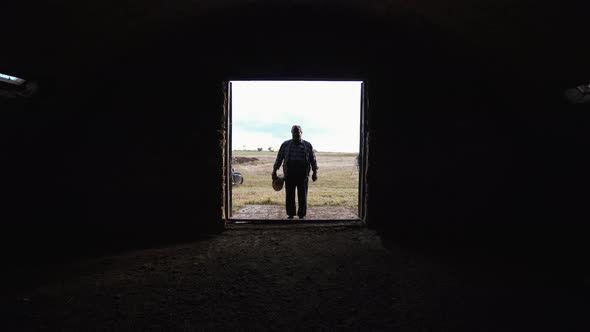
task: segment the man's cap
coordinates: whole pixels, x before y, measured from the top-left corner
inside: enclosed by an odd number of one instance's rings
[[[276,191],[278,191],[282,190],[284,184],[284,180],[283,176],[278,176],[277,178],[273,179],[272,184],[273,189]]]

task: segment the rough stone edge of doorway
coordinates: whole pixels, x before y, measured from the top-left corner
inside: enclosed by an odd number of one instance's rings
[[[226,230],[255,229],[281,229],[304,228],[327,227],[339,227],[362,228],[366,228],[367,226],[365,222],[359,219],[355,220],[316,220],[294,221],[280,221],[272,220],[256,221],[248,220],[248,222],[242,223],[228,223],[224,226]]]

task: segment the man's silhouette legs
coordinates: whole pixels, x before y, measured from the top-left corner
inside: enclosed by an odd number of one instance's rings
[[[306,203],[308,187],[308,179],[307,175],[302,177],[290,177],[285,180],[286,198],[286,210],[288,216],[290,217],[296,214],[301,218],[305,217],[307,204]],[[297,189],[298,210],[295,203],[295,192]]]
[[[306,215],[306,210],[307,206],[306,199],[307,201],[308,182],[308,178],[307,176],[303,178],[297,183],[298,208],[297,215],[301,218],[305,217]]]
[[[285,179],[286,201],[286,211],[289,218],[290,219],[296,214],[295,197],[295,190],[296,186],[294,181],[289,178]]]

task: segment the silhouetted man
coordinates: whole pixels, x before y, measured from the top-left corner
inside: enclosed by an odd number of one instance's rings
[[[282,143],[275,162],[273,168],[272,176],[273,180],[277,177],[276,173],[282,163],[285,182],[286,196],[286,209],[289,220],[296,214],[301,219],[305,218],[307,203],[308,181],[310,170],[313,170],[312,179],[315,183],[317,179],[317,164],[312,145],[301,138],[302,134],[301,126],[295,125],[291,128],[292,139]],[[297,214],[295,203],[295,192],[297,188],[298,205]]]

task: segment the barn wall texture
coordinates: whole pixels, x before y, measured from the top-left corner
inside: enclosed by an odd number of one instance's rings
[[[447,2],[443,5],[430,1],[407,2],[383,1],[294,1],[272,5],[262,1],[169,2],[131,1],[125,5],[103,2],[85,5],[64,1],[31,13],[19,4],[9,8],[8,23],[16,25],[26,17],[28,23],[7,36],[4,43],[14,48],[0,55],[0,71],[39,82],[39,93],[30,99],[0,99],[0,123],[4,149],[2,155],[4,206],[2,216],[6,245],[19,245],[32,253],[77,250],[188,240],[200,234],[223,231],[222,209],[224,81],[237,79],[358,79],[366,81],[368,102],[367,223],[386,239],[416,245],[437,244],[447,247],[475,245],[540,248],[548,241],[571,245],[579,227],[589,216],[583,202],[587,186],[588,107],[568,104],[561,96],[562,89],[590,82],[590,72],[585,62],[590,52],[576,35],[583,19],[576,7],[548,7],[527,1]]]

